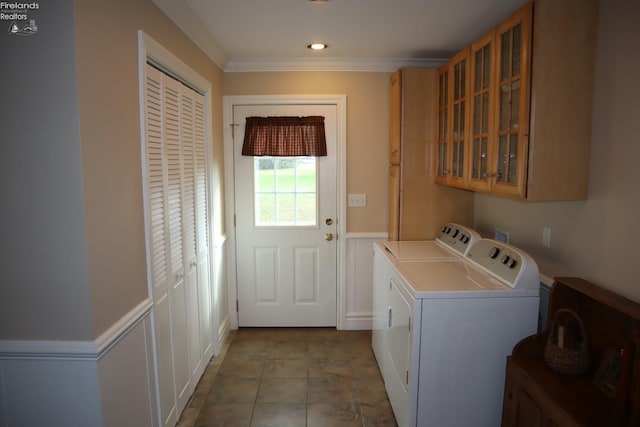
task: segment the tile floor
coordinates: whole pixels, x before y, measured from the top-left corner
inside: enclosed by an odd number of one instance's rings
[[[328,328],[244,328],[232,333],[220,356],[211,361],[178,423],[179,427],[249,426],[300,427],[374,427],[392,427],[396,424],[371,347],[371,333],[367,331],[339,331]]]

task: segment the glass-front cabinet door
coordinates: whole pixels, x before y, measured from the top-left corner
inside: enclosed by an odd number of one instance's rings
[[[449,169],[448,160],[449,112],[449,65],[447,64],[438,70],[437,101],[437,121],[436,125],[437,129],[436,154],[436,177],[435,179],[437,183],[446,184],[448,181]]]
[[[469,121],[467,104],[468,94],[468,54],[469,50],[465,49],[451,59],[451,72],[453,78],[451,82],[452,104],[452,122],[450,139],[451,163],[450,185],[462,187],[466,187],[467,170],[466,165],[467,164],[466,155],[468,146],[466,142],[468,138],[467,129]]]
[[[494,69],[493,60],[493,45],[495,32],[492,31],[471,45],[471,72],[471,129],[470,170],[469,187],[477,190],[486,191],[490,190],[492,182],[489,160],[492,156],[492,148],[490,144],[492,137],[490,123],[492,123],[494,105],[493,94],[493,74]]]
[[[494,150],[491,156],[492,164],[490,174],[496,174],[492,192],[519,197],[525,197],[527,150],[529,127],[529,93],[530,69],[529,58],[531,46],[531,6],[522,10],[497,27],[495,39],[496,57],[496,86],[493,91],[496,96],[496,114],[494,118],[495,134],[493,138]]]
[[[468,135],[469,111],[468,106],[469,70],[468,64],[469,60],[469,49],[464,49],[450,60],[444,67],[439,70],[438,89],[437,158],[436,181],[450,185],[465,188],[467,184]]]

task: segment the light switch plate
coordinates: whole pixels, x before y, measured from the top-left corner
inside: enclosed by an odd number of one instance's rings
[[[348,207],[366,207],[366,194],[349,194],[348,197]]]

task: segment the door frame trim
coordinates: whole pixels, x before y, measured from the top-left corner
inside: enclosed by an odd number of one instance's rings
[[[228,301],[231,329],[238,329],[238,313],[236,309],[237,293],[237,283],[236,238],[234,222],[235,206],[235,192],[233,134],[233,106],[241,105],[335,105],[337,109],[337,131],[338,135],[337,146],[337,189],[336,200],[338,213],[337,232],[337,255],[336,324],[337,329],[345,329],[346,323],[345,311],[346,289],[346,273],[344,259],[346,252],[346,239],[347,209],[345,201],[347,200],[346,169],[347,152],[346,148],[347,134],[347,95],[236,95],[234,96],[223,96],[223,120],[225,196],[225,223],[228,239],[226,258],[227,262],[227,279]]]

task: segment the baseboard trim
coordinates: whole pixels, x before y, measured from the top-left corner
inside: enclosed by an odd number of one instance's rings
[[[99,360],[114,345],[125,336],[127,332],[141,321],[149,312],[154,302],[147,298],[126,314],[93,341],[61,341],[39,340],[0,340],[0,360],[17,359],[50,359],[73,360],[79,359],[88,360]]]
[[[229,316],[226,316],[223,321],[220,325],[218,329],[218,338],[219,342],[217,346],[218,354],[213,354],[216,358],[221,351],[224,344],[231,331],[230,318]]]
[[[346,317],[346,330],[372,330],[372,320],[373,316],[372,313],[347,313],[345,317]]]

